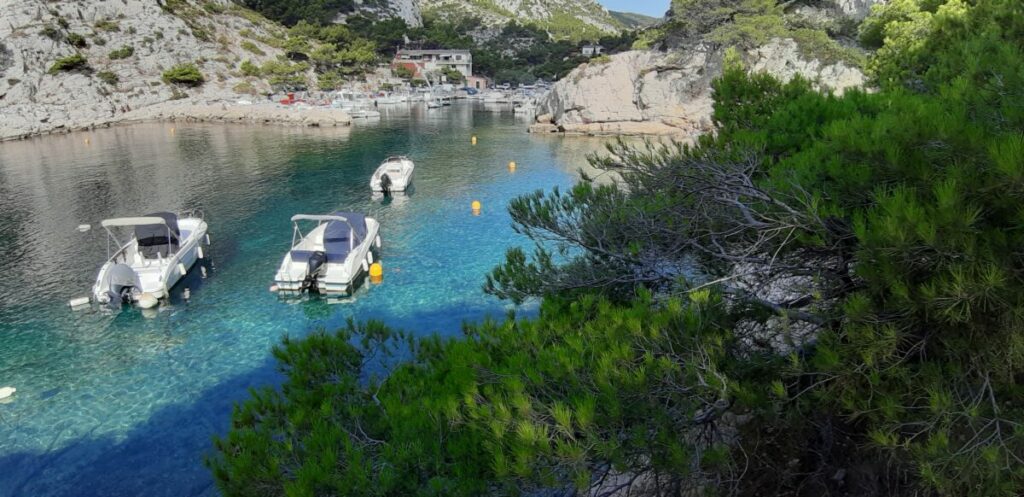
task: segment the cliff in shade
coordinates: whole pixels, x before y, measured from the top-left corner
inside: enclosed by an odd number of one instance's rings
[[[726,51],[722,44],[708,38],[722,38],[728,33],[726,24],[705,37],[676,35],[669,26],[661,28],[662,40],[650,49],[636,50],[596,59],[579,67],[555,84],[553,89],[539,104],[537,123],[530,127],[532,132],[558,132],[595,135],[656,135],[691,136],[711,130],[712,93],[711,82],[721,74]],[[812,81],[821,89],[841,93],[848,88],[865,86],[867,79],[859,66],[865,56],[852,42],[857,26],[879,0],[834,0],[814,6],[799,6],[785,12],[783,22],[802,27],[794,30],[782,29],[753,47],[737,47],[737,52],[750,72],[766,72],[786,81],[797,75]],[[825,34],[840,33],[838,41]]]
[[[283,28],[226,0],[187,1],[183,0],[24,0],[16,2],[8,1],[0,12],[0,118],[0,139],[97,126],[121,120],[128,114],[173,100],[180,104],[240,98],[236,89],[250,92],[263,89],[264,83],[242,76],[236,68],[244,58],[259,63],[276,58],[282,51],[258,41]],[[183,62],[195,64],[206,80],[198,88],[171,84],[162,80],[163,72]],[[78,53],[85,62],[60,71],[54,64]]]

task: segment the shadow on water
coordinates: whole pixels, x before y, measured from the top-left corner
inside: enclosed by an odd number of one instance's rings
[[[62,448],[41,453],[23,452],[0,456],[0,497],[105,497],[116,496],[181,497],[219,495],[210,475],[199,455],[212,453],[212,437],[227,432],[233,405],[247,398],[249,389],[280,384],[284,377],[276,369],[276,364],[269,355],[264,363],[245,373],[231,378],[205,390],[193,398],[161,408],[144,421],[118,437],[105,436],[97,438],[86,436],[64,443]],[[505,314],[502,308],[491,306],[488,310],[459,306],[432,310],[383,321],[396,329],[422,328],[425,322],[447,327],[439,333],[450,337],[460,334],[461,327],[453,323],[453,317],[464,316],[468,319],[485,314],[500,320]],[[327,317],[326,301],[310,300],[301,304],[312,317]],[[33,397],[16,398],[13,402],[44,402],[53,396],[45,393]],[[328,319],[319,323],[322,328],[330,330],[345,326],[343,322]],[[0,404],[0,426],[8,422],[3,417],[4,406]],[[54,437],[59,436],[60,426],[54,426]]]
[[[266,362],[254,370],[223,382],[205,391],[195,399],[165,407],[120,437],[80,438],[67,444],[62,449],[40,453],[16,453],[0,457],[0,495],[13,497],[34,496],[88,497],[93,496],[162,496],[173,497],[217,495],[211,476],[196,455],[210,451],[212,435],[227,431],[232,404],[245,398],[249,388],[281,382],[281,377],[269,356]],[[32,402],[38,399],[20,398],[14,402]]]

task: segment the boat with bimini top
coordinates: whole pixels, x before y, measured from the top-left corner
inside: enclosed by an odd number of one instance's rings
[[[361,213],[336,211],[328,215],[310,215],[302,214],[293,216],[293,239],[291,248],[284,258],[275,276],[275,290],[284,296],[314,293],[331,296],[352,294],[359,277],[367,272],[374,260],[373,247],[380,248],[379,222]],[[299,224],[304,222],[313,222],[317,225],[307,234],[303,234]]]
[[[107,219],[101,222],[108,235],[108,259],[99,270],[93,289],[93,297],[97,303],[119,306],[124,303],[137,303],[143,307],[154,307],[159,299],[167,297],[171,290],[196,262],[204,257],[202,242],[209,244],[206,222],[197,210],[179,217],[171,212],[159,212],[140,217]],[[126,242],[122,242],[123,237],[118,236],[119,229],[130,229],[130,235]],[[110,253],[111,247],[116,247],[116,252]]]

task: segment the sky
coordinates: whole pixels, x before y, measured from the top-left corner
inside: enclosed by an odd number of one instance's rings
[[[599,0],[600,3],[610,10],[639,13],[657,17],[661,17],[668,11],[670,0]]]

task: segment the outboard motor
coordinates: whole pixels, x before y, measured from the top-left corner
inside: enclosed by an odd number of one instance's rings
[[[116,309],[125,303],[131,303],[133,290],[141,289],[141,284],[136,273],[130,266],[123,264],[116,264],[108,269],[105,279],[106,294],[108,298],[108,305]]]
[[[382,191],[386,197],[391,194],[391,190],[392,182],[388,174],[384,173],[386,174],[382,174],[380,181]]]
[[[306,276],[300,288],[300,293],[309,291],[312,289],[316,289],[316,284],[322,268],[327,262],[326,252],[318,251],[312,253],[307,263],[307,267]]]

